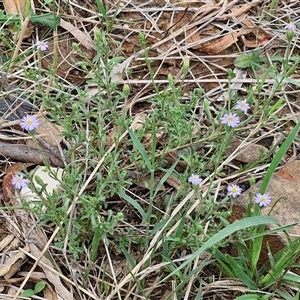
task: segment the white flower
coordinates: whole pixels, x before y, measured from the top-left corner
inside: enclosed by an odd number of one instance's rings
[[[254,202],[258,204],[261,208],[263,206],[267,206],[271,203],[271,199],[269,195],[268,194],[264,194],[262,195],[259,193],[255,195]]]
[[[247,99],[243,99],[245,100],[238,101],[236,106],[235,107],[235,108],[240,110],[245,113],[248,113],[246,112],[250,109],[249,102],[248,104]]]
[[[240,123],[240,121],[239,117],[235,114],[229,113],[230,114],[225,114],[221,119],[221,123],[229,126],[234,128],[235,127]]]
[[[49,46],[47,41],[41,41],[37,40],[35,44],[36,48],[41,51],[45,51],[47,50]]]
[[[239,186],[235,184],[232,184],[227,187],[228,195],[233,197],[234,198],[240,195],[241,195],[242,190]]]

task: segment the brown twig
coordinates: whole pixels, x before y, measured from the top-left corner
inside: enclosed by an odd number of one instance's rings
[[[166,31],[163,37],[163,39],[167,36],[169,31],[181,21],[184,17],[188,10],[188,8],[187,6],[179,20],[169,27]]]

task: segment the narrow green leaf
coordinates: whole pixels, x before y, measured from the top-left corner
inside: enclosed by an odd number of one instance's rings
[[[262,225],[265,224],[278,224],[277,220],[271,217],[267,216],[255,216],[253,217],[249,217],[235,222],[227,226],[215,234],[207,241],[195,252],[191,256],[190,258],[186,260],[183,264],[165,278],[165,280],[170,277],[183,268],[191,263],[196,257],[222,240],[229,236],[235,232],[249,227]]]
[[[227,258],[228,262],[232,267],[235,273],[235,277],[241,280],[245,285],[251,289],[258,289],[259,287],[255,282],[251,280],[249,276],[246,274],[244,270],[231,256],[227,255]]]
[[[236,300],[259,300],[261,299],[259,295],[255,294],[247,294],[245,295],[240,296],[236,298],[234,299]]]
[[[99,246],[102,235],[101,237],[101,225],[99,224],[94,231],[93,237],[91,245],[91,261],[94,262],[96,260],[98,253]]]
[[[222,268],[221,267],[222,273],[223,273],[230,277],[235,277],[235,274],[233,269],[231,265],[229,264],[228,263],[226,254],[222,253],[219,249],[215,248],[211,251],[211,253],[215,259],[216,258],[218,262],[218,264],[220,264]]]
[[[50,29],[54,29],[58,27],[60,23],[60,16],[59,16],[49,13],[45,14],[41,14],[41,15],[32,14],[30,15],[30,19],[33,24],[33,25],[40,24],[52,28]]]
[[[147,216],[143,209],[142,208],[137,201],[132,198],[123,191],[125,190],[122,190],[117,192],[118,195],[129,203],[135,208],[137,209],[141,216],[144,222],[145,221],[146,221]]]
[[[125,256],[127,261],[128,261],[132,269],[136,266],[136,263],[134,259],[133,258],[122,244],[119,244],[119,246],[121,249],[121,250]]]
[[[276,168],[284,155],[292,143],[300,128],[300,121],[299,121],[286,139],[279,149],[271,163],[265,175],[260,188],[260,193],[263,194],[265,193],[267,186]]]
[[[242,241],[246,241],[254,239],[258,237],[263,236],[275,234],[281,233],[283,231],[291,228],[299,224],[296,222],[288,225],[280,226],[279,227],[274,229],[266,230],[264,232],[255,234],[256,235],[251,235],[250,237],[242,239],[244,240]]]
[[[169,220],[169,218],[167,217],[163,219],[163,220],[156,224],[155,225],[151,233],[153,235],[155,235],[155,233],[162,229]]]
[[[282,299],[287,300],[299,300],[299,293],[298,291],[296,296],[293,296],[284,291],[278,289],[274,292],[277,292],[275,293],[282,297]]]
[[[263,239],[263,235],[262,235],[265,231],[265,226],[260,226],[258,230],[258,234],[261,235],[250,242],[250,246],[251,264],[251,272],[253,273],[256,271],[259,258],[261,254],[262,245]]]
[[[128,129],[129,134],[136,149],[139,151],[143,158],[145,163],[146,163],[148,169],[151,170],[152,170],[152,167],[151,162],[145,149],[138,139],[137,138],[133,131],[130,129]]]
[[[168,170],[165,175],[161,178],[156,187],[156,188],[153,198],[156,196],[160,189],[167,179],[168,179],[175,169],[176,165],[177,166],[179,159],[179,157]]]
[[[264,194],[274,172],[282,158],[292,143],[300,128],[300,120],[294,128],[290,133],[284,142],[279,149],[271,163],[265,175],[260,188],[260,194]],[[253,240],[250,245],[251,249],[251,266],[253,271],[255,270],[261,251],[263,239],[263,235]],[[261,234],[265,231],[265,226],[260,226],[258,233]],[[265,284],[269,285],[271,281],[270,277],[265,277]]]
[[[283,277],[282,279],[285,280],[296,282],[296,283],[300,283],[300,276],[297,274],[291,272],[287,272]]]
[[[102,2],[103,1],[97,0],[96,1],[99,11],[106,20],[107,16],[107,13],[105,8]]]
[[[261,282],[263,287],[267,287],[271,285],[280,280],[286,269],[290,267],[296,260],[299,257],[300,253],[300,238],[297,238],[297,239],[293,241],[286,246],[274,255],[274,262],[275,262],[274,266],[268,273],[268,274],[263,277],[262,276]]]

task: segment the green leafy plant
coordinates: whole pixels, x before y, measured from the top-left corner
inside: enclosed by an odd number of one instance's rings
[[[212,249],[212,253],[217,260],[223,272],[224,272],[230,276],[240,279],[248,288],[255,290],[265,288],[273,289],[276,288],[278,283],[284,278],[287,271],[293,264],[300,255],[300,238],[292,241],[289,239],[289,244],[276,254],[274,256],[270,253],[270,262],[266,262],[262,267],[258,268],[258,261],[262,251],[263,237],[269,234],[264,225],[261,225],[251,232],[251,237],[245,239],[245,237],[240,237],[234,244],[237,250],[237,255],[236,257],[226,254],[215,248]],[[286,139],[276,154],[270,165],[262,182],[259,193],[264,194],[266,190],[269,181],[276,168],[284,154],[288,149],[298,132],[300,127],[300,121]],[[254,215],[260,215],[260,208],[256,204],[254,210]],[[300,278],[300,277],[294,273],[294,278],[297,282]],[[282,229],[280,228],[272,231],[276,233],[280,232]],[[248,239],[249,244],[246,243]]]
[[[34,289],[28,289],[22,292],[21,295],[23,297],[31,297],[38,294],[39,293],[43,291],[46,285],[47,284],[43,281],[40,281],[35,284]]]

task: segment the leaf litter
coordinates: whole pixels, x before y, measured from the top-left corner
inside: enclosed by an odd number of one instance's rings
[[[204,89],[212,108],[223,105],[221,101],[228,101],[228,94],[224,89],[228,83],[227,74],[227,67],[234,68],[234,63],[241,53],[241,49],[263,48],[267,46],[271,48],[280,44],[282,37],[280,33],[273,35],[267,24],[263,29],[256,17],[257,10],[264,1],[254,1],[250,3],[242,1],[212,1],[207,5],[197,1],[171,1],[172,6],[168,6],[166,1],[157,1],[148,5],[141,1],[131,1],[120,6],[113,34],[114,39],[118,40],[124,48],[126,57],[111,74],[112,81],[119,83],[128,83],[137,90],[136,97],[129,99],[128,111],[135,116],[133,130],[138,130],[147,118],[147,100],[152,96],[151,80],[143,55],[144,51],[140,46],[138,34],[142,31],[146,37],[146,44],[150,47],[149,58],[155,76],[154,81],[164,84],[168,83],[167,76],[171,72],[177,81],[181,81],[181,64],[185,55],[189,53],[191,64],[189,74],[183,81],[187,92],[197,87]],[[31,262],[30,266],[39,258],[41,262],[38,268],[55,290],[50,299],[55,299],[56,295],[63,299],[79,299],[72,292],[82,283],[73,276],[75,271],[84,269],[85,258],[82,263],[73,261],[75,269],[71,266],[66,253],[64,258],[56,256],[55,252],[44,248],[47,243],[48,236],[43,228],[35,228],[37,223],[33,216],[29,216],[21,210],[16,210],[8,229],[27,245],[17,251],[19,245],[11,249],[12,236],[3,237],[2,253],[8,249],[15,252],[13,258],[0,267],[3,276],[16,272],[26,264],[26,258],[35,258]],[[81,9],[72,2],[67,14],[63,9],[60,14],[65,16],[60,22],[57,36],[53,35],[48,39],[50,46],[49,53],[41,61],[44,70],[49,71],[52,61],[57,59],[56,76],[67,86],[84,84],[89,78],[89,74],[74,62],[81,57],[80,51],[75,51],[72,45],[73,41],[79,43],[82,51],[91,58],[95,55],[93,33],[95,23],[92,18],[88,19],[85,14],[94,16],[97,9],[87,1]],[[143,270],[142,265],[146,263],[151,251],[155,249],[153,242],[145,253],[133,252],[135,259],[135,266],[128,273],[128,260],[118,251],[108,253],[101,249],[103,255],[112,255],[111,259],[118,262],[109,271],[110,279],[115,275],[119,285],[112,285],[112,280],[105,284],[110,285],[107,299],[116,299],[117,294],[135,286],[133,278],[147,278],[147,293],[151,299],[163,299],[172,293],[172,285],[168,282],[161,286],[155,286],[160,278],[155,271],[160,269],[161,262],[157,261]],[[203,291],[212,296],[221,287],[229,292],[233,290],[246,291],[235,281],[217,281],[216,284],[204,286]],[[46,139],[51,146],[57,146],[63,142],[59,136],[60,129],[54,124],[45,122],[43,126],[49,129],[39,134],[50,136]],[[255,80],[248,71],[247,78],[237,75],[231,85],[237,92],[244,93],[241,83],[255,84]],[[21,155],[11,156],[7,152],[5,156],[16,162],[13,168],[4,170],[7,176],[11,176],[14,172],[24,170]],[[6,202],[17,201],[8,179],[3,178],[3,186]],[[170,177],[166,184],[161,185],[161,195],[167,194],[170,186],[180,191],[179,179]],[[250,143],[250,154],[243,162],[251,162],[255,150],[255,157],[266,151],[264,147]],[[147,183],[149,176],[145,175],[136,179],[137,190],[148,190]],[[23,31],[19,37],[19,42],[14,52],[15,57],[19,54],[24,39],[28,38],[28,32]],[[80,286],[78,290],[91,299],[98,299],[91,289]],[[111,134],[106,142],[108,147],[114,147],[114,136],[118,128],[111,128]],[[169,164],[180,157],[182,148],[169,153],[170,160]],[[128,210],[128,214],[132,213],[131,226],[139,224],[140,220],[133,211]],[[153,136],[144,136],[145,148],[149,147]],[[10,78],[19,78],[15,68],[10,68]],[[23,282],[23,288],[31,279],[32,268]],[[34,84],[23,88],[28,93],[34,93]],[[42,28],[36,27],[41,38],[47,32]],[[164,130],[156,138],[164,144]],[[233,142],[233,153],[242,144]],[[12,1],[19,12],[22,5],[18,2]],[[108,11],[115,9],[115,5],[107,3]],[[135,70],[130,80],[127,75],[129,70]],[[239,134],[242,140],[249,132],[244,132]],[[161,180],[161,173],[157,173],[156,182]],[[25,158],[27,168],[33,167]],[[24,145],[23,137],[20,133],[20,143]],[[35,241],[26,243],[28,236]],[[8,228],[1,224],[2,232]],[[67,284],[72,287],[71,292],[66,288]],[[90,278],[92,283],[101,281]],[[201,151],[199,146],[193,150]],[[181,161],[183,170],[186,165]],[[167,233],[170,235],[175,226]],[[36,3],[35,9],[41,9]],[[118,269],[118,265],[127,266]],[[62,268],[66,271],[55,271]],[[266,93],[270,89],[266,85]],[[42,160],[33,163],[40,164]],[[46,251],[48,257],[42,254]],[[179,205],[184,206],[184,201]]]

